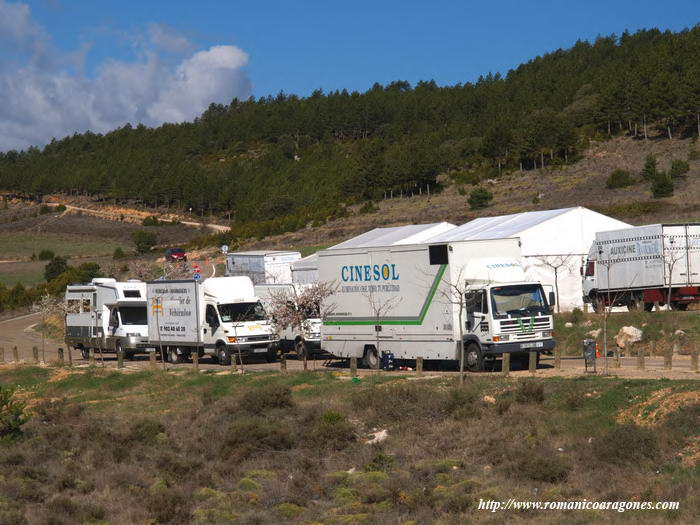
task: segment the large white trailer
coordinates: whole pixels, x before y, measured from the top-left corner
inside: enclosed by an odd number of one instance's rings
[[[148,336],[148,330],[146,318],[146,283],[138,281],[119,282],[110,278],[95,278],[91,282],[68,285],[65,294],[66,307],[65,332],[65,340],[66,344],[80,350],[84,358],[88,358],[90,349],[105,352],[116,352],[123,351],[125,356],[130,357],[137,352],[144,352]]]
[[[301,357],[321,351],[320,336],[321,323],[319,305],[315,305],[312,311],[302,312],[305,319],[301,327],[294,327],[290,326],[284,329],[278,329],[277,333],[280,338],[280,346],[284,351],[293,350]],[[255,292],[269,315],[271,302],[276,299],[285,300],[298,309],[297,299],[303,291],[304,285],[288,284],[263,284],[255,286]]]
[[[594,309],[598,310],[607,305],[626,306],[631,310],[652,310],[654,303],[664,305],[669,302],[672,309],[686,310],[689,304],[700,301],[700,224],[656,224],[597,233],[582,271],[584,302],[593,304]]]
[[[209,355],[217,359],[220,364],[227,365],[238,355],[260,355],[271,361],[275,360],[277,355],[278,339],[266,317],[264,309],[255,293],[252,281],[247,277],[220,277],[207,279],[201,283],[194,280],[151,281],[147,283],[149,344],[165,354],[170,362],[179,363],[196,353],[200,356]]]
[[[334,309],[322,322],[322,346],[334,356],[363,358],[366,367],[377,368],[383,351],[392,353],[396,359],[456,360],[460,358],[460,336],[464,342],[466,366],[473,371],[483,370],[486,361],[506,353],[524,356],[531,352],[551,351],[554,347],[550,307],[554,300],[552,293],[548,300],[540,283],[528,280],[520,264],[519,239],[506,239],[334,250],[319,252],[320,281],[338,282],[338,291],[329,299]]]
[[[226,276],[247,276],[256,284],[292,283],[292,263],[301,259],[301,252],[291,251],[260,251],[247,251],[228,253],[226,260]]]

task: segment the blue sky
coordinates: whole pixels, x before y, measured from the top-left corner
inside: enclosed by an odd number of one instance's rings
[[[0,150],[19,148],[88,129],[102,133],[127,122],[154,125],[193,119],[211,102],[229,103],[233,97],[244,98],[285,92],[308,96],[315,88],[365,90],[375,82],[434,80],[443,85],[476,80],[480,74],[507,70],[539,54],[573,45],[576,40],[652,27],[676,31],[700,23],[700,2],[688,0],[665,2],[646,0],[589,0],[584,2],[495,0],[490,2],[387,0],[345,2],[308,0],[243,2],[239,1],[113,0],[0,0],[0,101]]]

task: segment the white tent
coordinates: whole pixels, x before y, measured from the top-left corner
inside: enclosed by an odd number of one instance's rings
[[[445,222],[384,228],[376,228],[331,247],[327,249],[376,247],[406,244],[419,244],[434,236],[447,232],[457,226],[453,224]],[[318,281],[318,254],[312,254],[292,264],[292,282],[299,284],[310,284]]]
[[[461,240],[479,240],[520,237],[523,263],[527,276],[545,284],[555,286],[555,269],[561,311],[583,306],[580,268],[585,257],[588,253],[596,232],[631,227],[631,225],[582,207],[522,213],[503,216],[479,218],[430,238],[428,242],[445,242]]]

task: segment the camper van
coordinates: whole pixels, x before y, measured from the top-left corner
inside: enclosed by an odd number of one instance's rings
[[[68,285],[66,290],[65,297],[67,311],[66,324],[65,343],[81,351],[83,358],[88,359],[90,349],[100,352],[116,352],[123,351],[126,357],[130,357],[136,353],[145,351],[148,337],[146,313],[146,283],[138,281],[119,282],[110,278],[95,278],[90,283]]]
[[[316,305],[313,311],[303,312],[305,320],[302,327],[288,327],[277,331],[280,338],[280,346],[283,351],[295,351],[299,357],[307,357],[311,354],[321,352],[320,335],[321,323],[319,305]],[[303,285],[285,284],[264,284],[255,286],[255,292],[265,308],[269,312],[269,306],[274,297],[281,297],[292,303],[295,308],[299,308],[295,300],[303,291]]]
[[[162,350],[171,363],[178,363],[190,358],[195,351],[199,356],[209,355],[217,359],[220,365],[229,365],[232,359],[241,356],[259,355],[271,362],[276,359],[279,341],[268,320],[262,304],[256,295],[251,278],[240,277],[213,277],[200,282],[195,280],[163,280],[147,282],[149,345]]]
[[[466,367],[473,371],[484,370],[487,364],[506,352],[521,357],[552,350],[554,346],[551,308],[554,302],[554,293],[547,297],[540,283],[527,278],[520,263],[519,239],[507,239],[331,250],[319,252],[319,273],[321,281],[339,283],[337,290],[332,298],[333,310],[323,321],[321,334],[324,350],[338,357],[358,357],[367,367],[378,368],[383,353],[392,354],[394,359],[460,360],[460,338],[464,341]]]

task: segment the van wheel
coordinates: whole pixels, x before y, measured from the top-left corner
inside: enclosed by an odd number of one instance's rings
[[[474,343],[470,343],[465,350],[465,360],[467,369],[472,372],[480,372],[485,370],[484,362],[484,357],[481,349],[478,344]]]
[[[644,311],[647,312],[652,312],[654,308],[654,303],[652,302],[645,302],[644,305]]]
[[[270,345],[266,354],[266,361],[269,363],[273,363],[277,360],[278,354],[276,347],[274,345]]]
[[[302,339],[299,339],[295,344],[295,351],[299,359],[303,360],[305,358],[309,359],[308,358],[308,351],[307,347],[305,343]]]
[[[82,347],[80,349],[82,359],[86,361],[89,360],[89,355],[90,357],[89,351],[90,350]]]
[[[637,295],[633,295],[627,302],[627,307],[629,312],[634,312],[641,311],[646,306],[641,296]]]
[[[593,296],[591,299],[591,303],[594,313],[602,313],[605,309],[604,303],[602,299],[597,296]]]
[[[231,356],[229,350],[223,345],[217,345],[216,352],[218,363],[223,366],[229,366],[231,363]]]
[[[380,361],[378,353],[374,346],[367,346],[365,350],[363,358],[363,364],[366,368],[375,369],[379,369]]]
[[[177,347],[169,347],[168,349],[167,358],[168,356],[168,361],[172,364],[179,364],[183,362],[183,356],[177,351]]]
[[[671,301],[670,306],[671,310],[678,311],[687,311],[688,309],[688,303],[680,303],[675,301]]]

